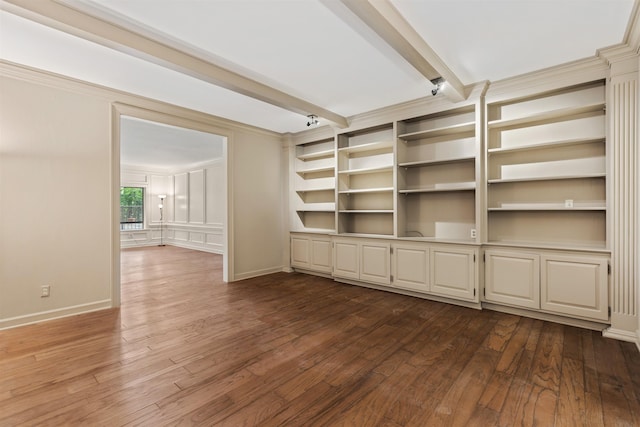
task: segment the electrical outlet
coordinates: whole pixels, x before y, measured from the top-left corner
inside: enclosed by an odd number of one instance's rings
[[[566,199],[565,202],[565,208],[573,208],[573,200],[571,199]]]
[[[48,285],[43,285],[45,286],[41,286],[41,297],[49,297],[50,295],[50,286]]]
[[[471,229],[470,233],[470,237],[474,239],[476,238],[477,234],[476,229]]]

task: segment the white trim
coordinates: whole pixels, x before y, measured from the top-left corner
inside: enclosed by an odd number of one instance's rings
[[[234,281],[243,280],[247,279],[266,275],[276,273],[282,272],[285,267],[283,266],[279,266],[277,267],[273,267],[265,269],[251,271],[238,274],[234,277]]]
[[[640,351],[640,343],[638,342],[638,338],[636,333],[620,329],[616,329],[611,326],[603,331],[603,336],[607,338],[617,339],[623,341],[635,343],[639,346]]]
[[[197,123],[207,129],[215,128],[219,131],[201,130],[204,132],[215,133],[222,136],[222,131],[230,132],[234,130],[241,130],[262,135],[274,137],[281,137],[280,133],[216,116],[203,112],[186,108],[119,90],[39,69],[0,59],[0,74],[9,77],[20,80],[81,94],[97,97],[108,101],[120,106],[134,108],[139,113],[136,117],[158,122],[157,115],[163,115],[174,118],[175,122],[174,126],[189,127],[188,123]]]
[[[111,299],[99,301],[56,309],[9,318],[0,320],[0,330],[12,328],[40,322],[92,312],[111,308],[113,305]]]

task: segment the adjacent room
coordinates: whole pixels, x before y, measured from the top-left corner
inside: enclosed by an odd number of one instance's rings
[[[0,0],[0,426],[248,425],[255,426],[498,426],[529,425],[640,426],[640,0],[37,0]]]

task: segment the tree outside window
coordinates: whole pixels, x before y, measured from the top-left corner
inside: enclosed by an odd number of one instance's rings
[[[121,231],[128,230],[139,230],[144,228],[144,188],[138,187],[121,187],[120,194],[120,227]]]

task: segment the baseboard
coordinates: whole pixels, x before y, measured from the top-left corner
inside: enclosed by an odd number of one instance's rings
[[[274,267],[266,269],[252,271],[243,273],[235,274],[234,277],[229,281],[238,281],[261,276],[275,273],[279,273],[283,271],[283,266],[277,266],[279,267]]]
[[[639,351],[640,353],[640,330],[639,328],[636,332],[636,339],[635,341]]]
[[[0,320],[0,330],[12,328],[40,322],[96,311],[111,308],[113,302],[109,299],[90,303],[73,306],[15,317]]]
[[[164,244],[178,247],[206,252],[210,253],[223,254],[223,250],[222,245],[215,245],[195,244],[191,244],[188,242],[184,242],[173,240],[167,240]]]
[[[597,331],[604,331],[608,326],[607,324],[581,319],[572,318],[534,310],[531,310],[486,302],[482,302],[482,306],[484,309],[531,318],[539,320],[546,321]]]
[[[398,294],[449,304],[478,310],[482,309],[480,303],[449,298],[431,294],[425,294],[388,286],[353,280],[336,277],[332,277],[334,281],[341,283],[362,287]]]
[[[617,339],[623,341],[631,342],[636,344],[640,351],[640,343],[638,337],[638,333],[625,330],[617,329],[612,328],[614,327],[609,327],[603,331],[603,336],[609,338]]]

